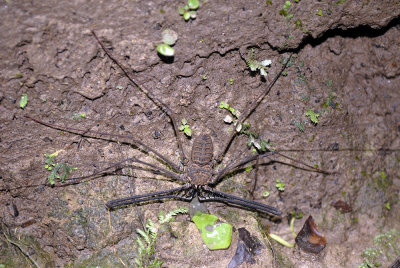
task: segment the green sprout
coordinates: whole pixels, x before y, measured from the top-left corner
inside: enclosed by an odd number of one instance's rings
[[[188,124],[186,119],[184,117],[181,121],[181,126],[178,127],[179,130],[184,132],[184,133],[186,136],[191,137],[192,134],[192,130],[191,130],[189,125]]]
[[[86,113],[81,113],[77,114],[73,114],[72,117],[73,119],[77,119],[84,118],[86,117]]]
[[[368,248],[364,249],[361,255],[364,259],[363,263],[358,266],[360,268],[371,268],[383,266],[381,262],[385,259],[390,259],[394,258],[400,254],[400,249],[395,245],[398,245],[400,241],[400,232],[395,229],[391,229],[385,233],[379,234],[375,236],[373,240],[374,246],[373,248]]]
[[[44,154],[45,158],[45,167],[48,171],[52,171],[48,177],[48,181],[50,185],[54,185],[55,183],[55,179],[59,179],[61,182],[65,182],[66,178],[70,175],[71,171],[76,170],[78,169],[76,167],[72,167],[68,165],[65,163],[54,163],[55,159],[59,153],[63,151],[64,150],[59,150],[54,153],[50,154]]]
[[[288,242],[281,237],[277,235],[270,233],[267,235],[272,239],[283,245],[287,247],[292,248],[295,246],[295,242],[292,243]],[[294,231],[294,222],[296,218],[297,217],[292,216],[290,222],[290,228],[293,238],[295,239],[297,235],[296,234]]]
[[[266,190],[262,193],[262,197],[265,198],[269,197],[270,193],[268,190]]]
[[[249,165],[249,166],[245,168],[245,172],[247,172],[247,173],[253,170],[253,166],[251,165]]]
[[[178,10],[179,14],[183,16],[185,21],[187,21],[190,19],[195,19],[197,16],[196,10],[199,8],[199,1],[197,0],[188,0],[187,4],[185,6],[181,7],[178,8]]]
[[[262,76],[266,76],[267,75],[266,68],[272,64],[272,61],[268,59],[266,59],[260,62],[254,59],[254,51],[253,47],[250,51],[249,56],[246,58],[245,59],[246,63],[252,72],[254,72],[258,70]]]
[[[204,75],[201,75],[202,80],[204,80],[204,81],[208,79],[207,75],[206,74],[202,74]]]
[[[166,44],[161,44],[159,45],[158,45],[156,49],[158,53],[164,56],[168,57],[172,57],[174,54],[174,50],[170,45]]]
[[[24,109],[26,106],[28,102],[28,96],[25,92],[24,94],[22,94],[19,104],[20,108]]]
[[[19,72],[15,74],[15,78],[17,78],[18,79],[23,77],[23,74]]]
[[[281,181],[282,180],[278,178],[277,180],[276,178],[276,183],[275,185],[278,190],[278,191],[283,192],[285,189],[285,184]]]
[[[156,49],[159,54],[164,56],[166,57],[170,57],[174,56],[174,49],[170,46],[173,46],[176,42],[178,38],[178,34],[174,31],[171,29],[165,29],[162,33],[162,41],[163,43],[158,45]]]
[[[280,15],[285,17],[287,22],[292,19],[294,15],[291,13],[289,13],[289,8],[290,10],[291,3],[290,1],[286,1],[283,7],[279,12]]]
[[[295,123],[298,128],[301,132],[304,132],[305,128],[303,123],[298,121],[295,122]]]
[[[233,78],[229,78],[229,84],[232,85],[233,85]]]
[[[310,118],[311,122],[315,124],[315,125],[318,124],[318,118],[320,115],[320,114],[313,111],[314,110],[309,109],[306,113],[305,115]]]
[[[122,85],[118,85],[117,84],[116,89],[121,90],[123,89],[123,86]]]
[[[321,16],[323,15],[323,11],[322,10],[318,10],[316,14],[316,15]]]
[[[158,231],[162,225],[164,225],[174,220],[174,216],[180,213],[184,214],[189,211],[185,208],[179,208],[169,212],[164,217],[164,213],[161,211],[158,216],[158,223],[157,225],[149,218],[143,230],[139,229],[136,230],[138,234],[137,240],[138,248],[138,257],[134,258],[135,266],[140,268],[145,267],[162,267],[163,262],[154,256],[156,252],[155,253],[155,248],[156,240],[158,235]]]
[[[331,90],[329,93],[329,97],[326,99],[324,104],[322,105],[326,108],[330,107],[334,109],[336,108],[337,104],[334,102],[335,96],[333,96],[333,92]],[[329,81],[331,81],[330,79]]]
[[[389,201],[384,204],[385,205],[385,209],[390,210],[391,208],[390,202]]]

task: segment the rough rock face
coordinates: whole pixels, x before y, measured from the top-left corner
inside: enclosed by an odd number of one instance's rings
[[[100,48],[89,31],[94,30],[116,57],[132,71],[144,85],[175,112],[178,120],[185,118],[195,134],[211,133],[215,152],[219,152],[231,129],[223,120],[230,112],[217,107],[222,100],[240,112],[265,89],[281,66],[280,62],[290,50],[295,53],[292,63],[247,121],[254,134],[293,160],[275,155],[260,161],[255,182],[255,169],[241,170],[225,178],[218,186],[220,190],[276,207],[288,214],[295,210],[312,215],[321,232],[326,235],[327,246],[317,257],[273,243],[275,257],[268,247],[255,257],[254,267],[312,267],[356,267],[366,260],[365,248],[385,248],[386,255],[379,255],[373,260],[387,266],[394,261],[396,249],[387,244],[375,243],[374,238],[391,230],[400,231],[399,199],[400,65],[400,1],[303,0],[284,5],[286,1],[201,1],[196,19],[185,22],[176,9],[185,2],[157,1],[105,1],[96,3],[72,0],[68,1],[4,1],[0,7],[1,24],[0,31],[0,222],[0,263],[19,268],[34,264],[40,267],[65,266],[133,266],[138,255],[137,230],[150,218],[156,223],[158,213],[189,205],[178,201],[147,204],[109,212],[104,205],[110,199],[177,187],[176,183],[127,163],[121,169],[79,185],[56,188],[42,186],[28,187],[45,183],[51,172],[45,168],[45,155],[60,151],[54,162],[78,168],[71,176],[88,175],[129,157],[134,157],[161,167],[168,168],[156,158],[129,145],[60,132],[25,119],[26,114],[54,124],[133,136],[179,164],[176,140],[168,116],[134,86]],[[167,226],[160,226],[155,249],[156,255],[168,267],[226,267],[235,253],[238,235],[235,231],[232,246],[226,251],[210,251],[205,248],[194,224],[179,216]],[[261,215],[220,204],[207,203],[209,211],[238,229],[244,227],[266,245],[265,228],[290,240],[287,219],[275,222]],[[172,61],[163,62],[154,49],[161,40],[161,31],[169,27],[180,35],[175,46],[176,55]],[[239,135],[231,145],[221,167],[252,153],[247,135]],[[265,80],[258,72],[251,72],[246,62],[252,52],[255,61],[273,60]],[[353,210],[345,215],[330,205],[335,200],[344,200]],[[23,110],[19,106],[19,99],[25,92],[28,96],[28,104]],[[181,136],[187,156],[193,141]],[[305,115],[310,111],[319,115],[316,125]],[[279,192],[275,186],[277,178],[285,184],[285,192]],[[304,164],[328,171],[324,173],[311,171]],[[295,221],[295,230],[301,230],[300,221]],[[270,194],[268,198],[262,197],[267,189]]]

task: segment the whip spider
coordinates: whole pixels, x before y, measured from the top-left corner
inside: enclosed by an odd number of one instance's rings
[[[231,144],[238,132],[232,131],[228,136],[219,153],[214,157],[213,143],[210,135],[203,133],[194,138],[190,159],[187,158],[182,146],[182,142],[179,135],[176,114],[162,101],[153,94],[151,90],[143,86],[123,64],[113,56],[110,50],[106,48],[94,32],[91,33],[109,58],[118,66],[134,85],[140,89],[143,93],[169,116],[177,142],[180,158],[180,164],[175,163],[138,139],[129,135],[112,134],[55,125],[27,116],[32,120],[48,127],[93,138],[122,142],[134,145],[146,153],[152,153],[170,168],[165,168],[146,162],[134,157],[127,158],[88,176],[67,179],[62,183],[57,183],[54,187],[60,187],[75,184],[102,174],[110,170],[119,168],[126,163],[135,163],[140,165],[152,174],[163,175],[184,184],[176,188],[161,191],[130,196],[109,201],[106,204],[107,208],[112,209],[126,205],[158,200],[176,199],[190,202],[196,196],[201,202],[210,201],[220,202],[280,217],[282,212],[275,208],[262,203],[253,201],[215,190],[213,187],[227,175],[241,168],[245,165],[261,158],[269,158],[273,153],[301,164],[309,170],[319,172],[323,171],[277,152],[266,152],[262,154],[251,154],[240,159],[232,161],[224,167],[216,170],[217,166],[221,163]],[[244,122],[268,93],[285,70],[292,56],[291,54],[286,60],[278,73],[261,94],[254,99],[243,111],[235,124],[235,129]]]

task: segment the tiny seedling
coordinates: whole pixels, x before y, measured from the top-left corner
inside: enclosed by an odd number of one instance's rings
[[[305,115],[310,118],[311,122],[315,125],[319,124],[318,123],[318,118],[320,115],[319,113],[315,112],[311,109],[309,109],[306,113]]]
[[[22,94],[19,104],[20,108],[24,109],[26,106],[28,102],[28,96],[25,92],[24,94]]]
[[[292,248],[295,246],[295,242],[293,243],[287,242],[286,240],[279,236],[275,234],[269,233],[268,236],[272,239],[283,245],[287,247]],[[292,215],[290,222],[290,228],[293,238],[295,239],[297,235],[296,234],[294,231],[294,222],[296,218],[296,217]]]
[[[123,89],[123,86],[119,85],[118,86],[117,84],[116,89],[121,90]]]
[[[241,124],[236,127],[236,131],[247,136],[248,136],[248,147],[250,148],[254,146],[254,152],[261,151],[259,152],[273,151],[271,143],[259,138],[261,136],[260,135],[251,130],[251,128],[250,124],[246,123],[242,124]],[[230,112],[236,119],[232,118],[232,116],[228,115],[224,117],[224,122],[228,124],[234,123],[235,126],[237,122],[240,115],[240,112],[232,107],[230,105],[223,101],[222,100],[218,108],[224,109],[230,111]],[[228,128],[228,132],[230,131]]]
[[[246,63],[252,72],[254,72],[258,70],[262,76],[266,76],[267,75],[266,68],[272,64],[272,61],[268,59],[266,59],[260,62],[254,59],[254,51],[253,47],[250,51],[249,56],[246,58],[245,59]]]
[[[229,78],[229,84],[232,85],[233,85],[234,81],[233,82],[233,78]]]
[[[170,57],[174,56],[174,52],[175,52],[173,48],[170,45],[166,44],[162,44],[158,45],[156,49],[158,53],[166,57]]]
[[[199,1],[197,0],[188,0],[187,4],[185,6],[181,7],[178,8],[178,10],[179,14],[183,16],[184,20],[187,21],[190,19],[195,19],[197,16],[196,10],[199,8]]]
[[[303,122],[296,121],[295,123],[299,130],[299,131],[304,132],[305,128]]]
[[[158,222],[157,226],[150,218],[142,231],[142,229],[137,229],[136,231],[138,234],[137,240],[138,248],[138,256],[134,259],[136,267],[140,268],[145,267],[162,267],[163,262],[153,255],[157,252],[155,252],[155,245],[158,234],[158,231],[162,225],[164,225],[174,220],[174,216],[180,213],[184,214],[189,211],[185,208],[179,208],[169,212],[164,217],[164,213],[161,211],[158,216]]]
[[[278,190],[278,191],[283,192],[285,189],[285,184],[281,181],[282,180],[278,178],[277,180],[276,178],[276,183],[275,185]]]
[[[270,196],[270,192],[267,190],[266,190],[262,193],[262,197],[265,198],[269,197]]]
[[[73,167],[70,166],[65,163],[55,163],[55,159],[59,153],[63,151],[64,150],[59,150],[54,153],[50,154],[44,154],[45,158],[45,167],[48,171],[52,171],[48,177],[48,181],[50,185],[54,185],[55,183],[55,179],[59,179],[63,183],[73,170],[77,170],[77,168]]]
[[[170,57],[174,56],[174,49],[170,46],[173,46],[176,42],[178,38],[178,34],[174,31],[171,29],[165,29],[162,33],[162,41],[163,43],[158,45],[156,49],[159,54],[164,56],[166,57]]]
[[[186,119],[184,117],[181,121],[181,126],[178,127],[179,130],[184,132],[185,135],[189,137],[193,136],[192,135],[192,130],[191,130],[189,125],[188,124]]]
[[[293,14],[289,12],[291,6],[291,2],[290,1],[286,1],[283,7],[279,12],[280,15],[285,17],[286,21],[287,22],[292,19],[294,15]]]
[[[321,16],[323,15],[323,11],[322,10],[318,10],[316,14],[316,15]]]
[[[77,119],[84,118],[86,117],[86,113],[81,113],[77,114],[73,114],[72,117],[73,119]]]

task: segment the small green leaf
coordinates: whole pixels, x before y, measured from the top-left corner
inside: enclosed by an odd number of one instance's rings
[[[323,11],[322,10],[318,10],[316,14],[319,16],[322,16],[323,15]]]
[[[179,7],[178,9],[178,13],[181,15],[183,15],[185,11],[185,10],[183,7]]]
[[[185,128],[185,126],[182,125],[177,128],[181,131],[183,131]]]
[[[223,101],[222,100],[219,106],[219,108],[224,109],[229,109],[229,105]]]
[[[291,4],[291,2],[290,1],[286,1],[283,8],[287,10],[288,9],[290,8]]]
[[[391,209],[390,202],[386,202],[385,204],[385,208],[388,210],[390,210]]]
[[[192,134],[192,130],[191,129],[187,127],[187,128],[184,129],[184,131],[185,135],[189,136],[190,138]]]
[[[20,108],[24,109],[26,106],[28,102],[28,96],[25,92],[24,94],[22,94],[19,105],[20,107]]]
[[[194,223],[195,223],[201,234],[203,241],[210,250],[225,249],[229,247],[231,242],[232,236],[232,225],[225,223],[219,223],[218,218],[214,215],[201,213],[200,211],[197,211],[195,215],[192,219]]]
[[[183,16],[185,20],[185,21],[189,20],[191,16],[190,12],[185,11],[183,15]]]
[[[198,9],[199,5],[199,1],[197,0],[188,0],[188,6],[191,10],[195,10]]]
[[[182,125],[187,125],[187,121],[184,117],[181,121]]]
[[[158,53],[164,56],[169,57],[174,55],[174,50],[170,45],[166,44],[162,44],[158,45],[156,49]]]
[[[270,193],[267,189],[266,192],[265,190],[262,194],[262,197],[265,198],[269,197]]]
[[[276,181],[276,185],[275,185],[278,190],[282,192],[285,190],[285,185],[286,184],[282,183],[281,179],[277,179]]]
[[[306,113],[305,115],[310,118],[311,122],[315,124],[315,125],[318,124],[318,118],[320,115],[320,114],[313,111],[314,110],[309,109]]]

